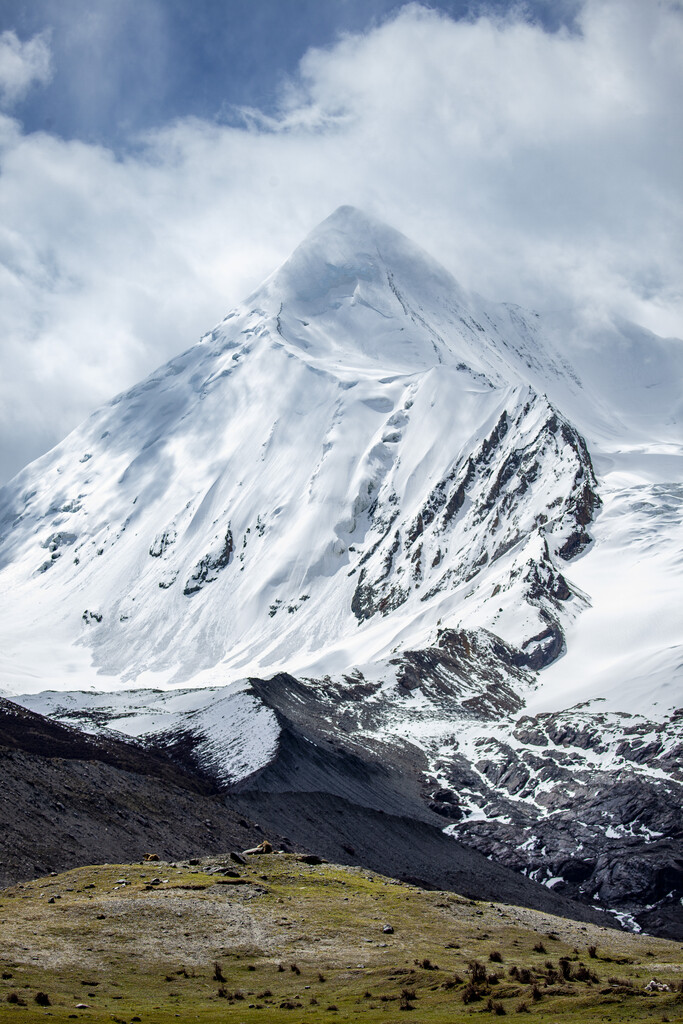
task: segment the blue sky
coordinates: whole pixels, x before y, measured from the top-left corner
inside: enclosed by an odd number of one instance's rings
[[[28,131],[45,129],[61,136],[127,147],[134,133],[162,125],[172,118],[189,116],[226,121],[235,116],[233,107],[252,106],[266,111],[273,107],[282,78],[294,74],[301,58],[310,47],[329,47],[343,34],[364,32],[396,13],[404,4],[395,0],[93,0],[4,0],[0,8],[0,31],[13,30],[22,40],[44,32],[51,48],[53,72],[49,90],[30,90],[14,110]],[[573,25],[578,4],[572,0],[538,0],[524,4],[524,17],[552,31]],[[483,10],[500,15],[522,6],[509,0],[443,0],[424,5],[458,19],[471,18]]]
[[[315,225],[341,204],[355,204],[405,232],[444,264],[463,285],[488,297],[541,310],[575,307],[594,322],[625,316],[660,334],[683,336],[683,0],[529,0],[525,3],[398,3],[387,0],[11,0],[0,2],[0,483],[57,442],[93,409],[196,341],[277,266]]]

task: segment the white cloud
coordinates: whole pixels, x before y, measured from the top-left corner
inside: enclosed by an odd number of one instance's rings
[[[22,43],[14,31],[9,30],[0,34],[0,100],[3,106],[7,107],[22,99],[34,83],[47,84],[50,80],[52,73],[50,48],[46,34],[42,33]]]
[[[283,87],[278,116],[267,119],[254,112],[233,127],[186,119],[145,137],[134,152],[120,159],[104,148],[21,131],[8,117],[0,122],[0,420],[6,475],[63,434],[92,408],[195,340],[281,261],[312,226],[343,202],[362,206],[406,232],[444,262],[464,284],[491,297],[541,308],[577,304],[630,317],[661,333],[683,334],[683,198],[680,177],[682,150],[683,7],[667,0],[587,0],[579,20],[581,32],[550,34],[517,18],[457,22],[413,4],[382,26],[305,55],[297,80]]]

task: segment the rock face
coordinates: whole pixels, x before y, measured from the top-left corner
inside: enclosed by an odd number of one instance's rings
[[[336,799],[357,822],[378,811],[449,835],[533,879],[546,898],[567,896],[674,935],[680,927],[681,695],[683,503],[680,391],[683,345],[648,335],[631,323],[596,324],[587,316],[542,316],[465,293],[446,271],[399,233],[346,206],[314,230],[280,269],[196,345],[104,408],[0,491],[0,680],[21,705],[92,731],[114,730],[142,740],[160,756],[271,813],[275,798],[294,793],[301,807],[315,792]]]
[[[479,781],[477,796],[484,820],[457,822],[448,830],[486,854],[570,897],[612,910],[622,919],[649,931],[654,929],[678,939],[683,938],[683,920],[680,909],[683,890],[683,826],[680,813],[683,797],[683,780],[680,763],[680,711],[661,723],[628,714],[615,715],[580,710],[519,718],[508,743],[502,736],[475,739],[467,753]]]
[[[583,440],[569,424],[563,421],[545,400],[531,394],[508,410],[504,410],[490,434],[469,454],[458,461],[430,491],[416,513],[406,518],[396,493],[384,487],[367,510],[371,523],[357,571],[358,580],[350,606],[360,622],[399,609],[416,590],[423,602],[478,579],[481,571],[515,549],[518,559],[506,578],[497,582],[498,591],[516,586],[518,598],[538,608],[539,620],[547,624],[538,634],[522,640],[520,662],[538,670],[561,654],[564,639],[556,615],[560,603],[573,595],[558,566],[576,555],[591,541],[586,529],[600,505],[592,463]]]
[[[231,530],[228,526],[221,548],[216,552],[205,555],[195,567],[189,579],[186,583],[183,592],[187,596],[198,592],[205,584],[213,582],[218,578],[217,573],[229,565],[234,549],[234,543]]]
[[[439,828],[415,818],[388,814],[337,796],[291,792],[284,794],[262,774],[262,790],[220,794],[213,782],[193,765],[181,766],[158,751],[108,736],[96,737],[48,720],[5,700],[0,701],[0,779],[8,819],[0,837],[0,886],[86,863],[171,860],[204,853],[225,855],[234,845],[248,853],[268,852],[274,847],[287,850],[316,849],[338,862],[359,864],[412,879],[428,888],[452,888],[473,897],[494,899],[602,924],[598,915],[540,887],[445,836]],[[303,774],[313,746],[291,728],[282,744],[289,747],[290,769]],[[307,863],[321,863],[320,854],[300,854]],[[245,864],[245,856],[234,852],[229,855],[236,863]],[[348,765],[342,757],[338,765],[343,780]],[[288,769],[282,762],[275,772],[285,779]],[[360,794],[373,799],[372,785]],[[334,775],[334,764],[327,767],[328,782]]]

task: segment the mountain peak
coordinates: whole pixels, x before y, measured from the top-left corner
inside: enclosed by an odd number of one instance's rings
[[[373,217],[363,210],[350,204],[342,204],[333,211],[319,226],[332,223],[350,229],[368,229],[378,225],[382,227],[388,227],[384,223]]]
[[[369,362],[387,372],[411,372],[452,360],[453,355],[441,329],[460,318],[471,302],[448,271],[402,233],[354,206],[342,205],[315,227],[297,248],[248,300],[251,308],[266,309],[277,324],[278,343],[306,354],[306,359],[333,370],[344,367],[352,371]],[[435,313],[435,322],[428,323],[423,312],[427,309]],[[470,351],[460,356],[470,362]]]
[[[465,297],[448,271],[402,233],[354,206],[342,205],[315,227],[266,283],[284,293],[283,297],[314,304],[352,296],[359,285],[372,284],[388,288],[394,279],[401,281],[405,288],[423,287],[456,290],[464,302]]]
[[[351,244],[355,243],[361,246],[365,244],[375,244],[388,235],[397,237],[410,244],[405,236],[385,222],[359,208],[349,204],[343,204],[336,208],[333,212],[310,231],[299,247],[305,247],[309,241],[334,234],[340,234],[347,238]]]

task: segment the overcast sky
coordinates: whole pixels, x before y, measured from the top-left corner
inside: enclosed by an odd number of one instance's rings
[[[54,444],[95,407],[198,339],[282,260],[310,229],[341,203],[357,204],[404,231],[439,258],[466,285],[493,299],[546,309],[578,305],[603,318],[618,312],[661,334],[683,336],[683,2],[677,0],[555,0],[403,4],[385,0],[65,0],[2,0],[0,18],[0,482]]]

